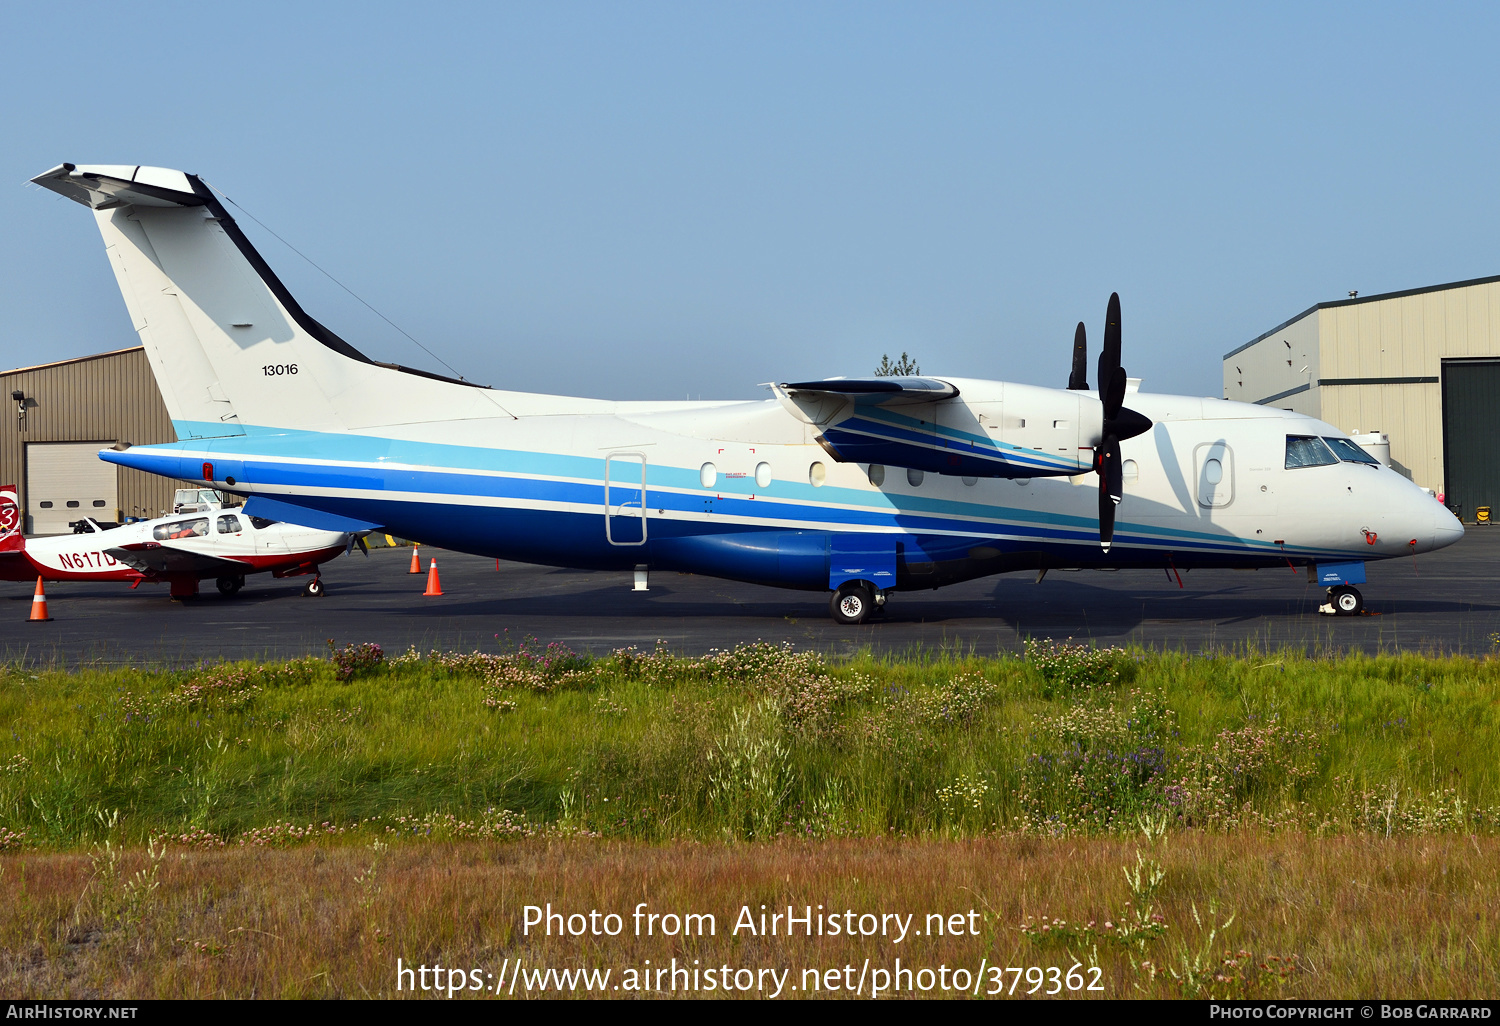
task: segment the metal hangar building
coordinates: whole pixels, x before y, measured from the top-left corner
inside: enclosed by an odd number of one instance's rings
[[[177,441],[176,436],[142,346],[0,373],[0,402],[10,398],[10,424],[0,424],[0,484],[16,484],[26,534],[69,533],[69,523],[90,515],[100,521],[121,521],[126,517],[153,517],[171,510],[176,482],[103,462],[96,455],[100,449],[123,443],[132,445]]]
[[[1477,507],[1500,505],[1500,275],[1441,285],[1317,304],[1224,355],[1224,398],[1274,406],[1317,417],[1352,434],[1381,433],[1389,436],[1391,466],[1443,499],[1463,520],[1472,521]]]

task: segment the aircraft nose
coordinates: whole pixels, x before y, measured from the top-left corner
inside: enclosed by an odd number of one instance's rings
[[[1462,538],[1464,534],[1464,528],[1461,522],[1447,509],[1435,503],[1435,509],[1433,514],[1434,524],[1432,549],[1438,549],[1453,544]]]

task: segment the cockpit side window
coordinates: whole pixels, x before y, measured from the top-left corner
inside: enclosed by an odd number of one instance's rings
[[[274,525],[279,522],[272,520],[256,516],[250,516],[249,519],[254,527],[260,531]]]
[[[181,539],[205,536],[209,534],[209,522],[207,518],[197,518],[186,520],[175,521],[156,526],[153,530],[153,537],[157,540],[166,540]]]
[[[217,521],[217,529],[219,534],[233,534],[240,533],[243,529],[242,525],[237,515],[220,515]]]
[[[1375,466],[1379,466],[1379,461],[1364,450],[1350,439],[1334,437],[1325,437],[1324,440],[1341,460],[1348,462],[1356,462]]]
[[[1339,460],[1321,438],[1309,436],[1286,436],[1285,469],[1292,469],[1337,464]]]

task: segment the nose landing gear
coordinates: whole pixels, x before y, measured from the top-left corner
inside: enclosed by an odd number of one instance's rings
[[[1363,612],[1364,606],[1362,595],[1357,588],[1349,585],[1342,585],[1328,589],[1327,601],[1319,608],[1319,612],[1325,615],[1358,616]]]

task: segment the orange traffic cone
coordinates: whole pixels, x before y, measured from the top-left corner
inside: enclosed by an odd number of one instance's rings
[[[418,546],[414,545],[410,567],[408,573],[414,575],[422,573],[419,562]]]
[[[438,572],[435,557],[430,562],[426,589],[424,593],[424,597],[434,597],[443,595],[440,584]]]
[[[47,602],[44,591],[43,579],[40,575],[37,580],[29,622],[46,622],[52,620],[48,612]]]

